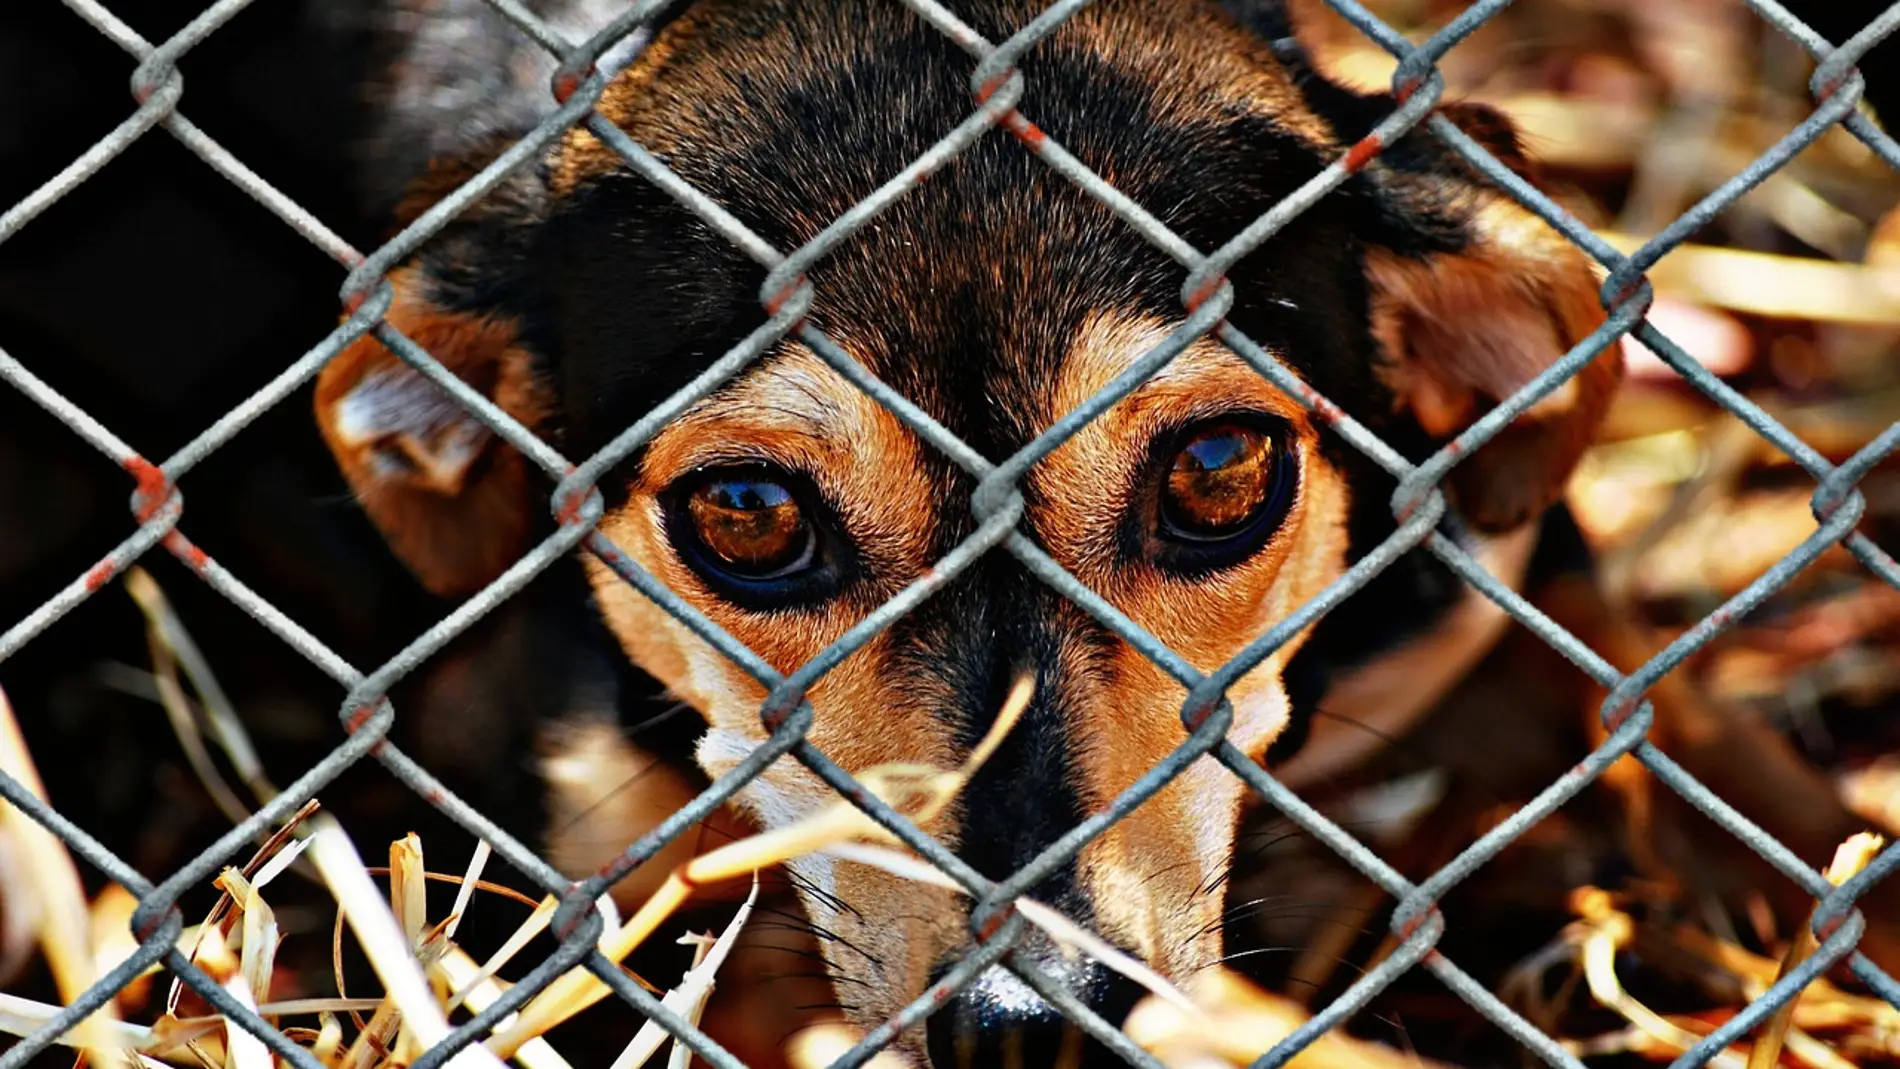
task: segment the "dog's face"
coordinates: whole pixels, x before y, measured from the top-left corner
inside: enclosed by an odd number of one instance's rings
[[[975,530],[972,477],[798,340],[787,340],[685,411],[604,480],[603,534],[693,606],[784,674],[795,671],[932,568]],[[1015,453],[1179,327],[1184,270],[1005,132],[993,131],[814,265],[811,323],[869,371],[993,463]],[[1202,672],[1218,668],[1324,588],[1387,511],[1386,488],[1314,416],[1213,339],[1202,339],[1027,472],[1020,534]],[[586,132],[573,133],[536,169],[491,194],[400,273],[390,322],[577,461],[613,438],[763,323],[760,267]],[[1406,143],[1303,216],[1233,270],[1232,322],[1355,417],[1417,451],[1447,437],[1552,362],[1600,321],[1591,273],[1557,236],[1426,146]],[[894,761],[956,764],[990,725],[1012,680],[1026,670],[1038,684],[1025,719],[952,808],[927,829],[988,877],[1003,879],[1127,788],[1184,740],[1182,685],[1001,551],[989,554],[826,673],[810,691],[813,745],[850,771]],[[689,7],[610,88],[600,109],[687,181],[784,252],[808,240],[972,113],[969,57],[898,3],[704,0]],[[1392,105],[1292,77],[1262,40],[1213,5],[1170,0],[1087,9],[1028,54],[1023,113],[1089,167],[1204,251],[1216,248],[1325,166]],[[329,365],[318,387],[319,418],[346,474],[398,553],[439,593],[474,590],[516,558],[546,507],[519,458],[367,338]],[[1215,960],[1242,785],[1206,759],[1085,848],[1032,893],[1177,978]],[[968,948],[967,902],[854,864],[809,858],[796,864],[840,999],[868,1024],[886,1019]],[[706,716],[699,762],[717,776],[762,742],[762,687],[690,630],[592,561],[600,611],[630,657]],[[1468,461],[1453,482],[1456,505],[1479,526],[1502,530],[1530,519],[1552,499],[1603,408],[1617,371],[1607,356]],[[1282,673],[1299,642],[1286,643],[1231,688],[1233,743],[1259,756],[1289,717]],[[738,796],[755,819],[775,826],[835,799],[817,779],[787,759]],[[963,996],[954,1018],[979,1029],[1019,1027],[1048,1013],[999,977]],[[997,40],[1035,15],[1029,5],[985,3],[962,16]],[[1105,976],[1044,960],[1105,1011],[1127,1008]],[[1515,149],[1490,113],[1470,112],[1502,154]]]

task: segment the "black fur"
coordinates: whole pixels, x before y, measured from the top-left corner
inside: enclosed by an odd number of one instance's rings
[[[1083,624],[1058,596],[1037,584],[1014,560],[997,554],[978,563],[973,576],[954,585],[894,625],[891,632],[894,678],[920,681],[953,697],[946,714],[960,718],[962,746],[973,747],[991,725],[1016,674],[1028,670],[1057,685],[1039,688],[1019,725],[961,795],[964,814],[961,857],[992,880],[1009,877],[1087,815],[1075,789],[1073,750],[1062,728],[1073,712],[1073,701],[1060,687],[1065,674],[1059,660],[1064,644],[1102,647],[1109,640],[1099,627]],[[1090,916],[1087,899],[1079,894],[1072,864],[1029,892],[1085,921]],[[1020,596],[1009,600],[988,596],[996,589],[1015,589]]]

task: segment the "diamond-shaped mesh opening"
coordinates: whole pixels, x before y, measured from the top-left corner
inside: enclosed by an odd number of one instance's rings
[[[157,546],[348,692],[339,710],[349,740],[312,758],[300,776],[189,864],[154,885],[2,775],[0,793],[142,901],[132,924],[146,949],[91,987],[88,1010],[160,955],[182,921],[171,906],[358,763],[382,767],[565,904],[550,921],[561,946],[472,1024],[423,1028],[436,1043],[415,1064],[481,1058],[468,1044],[578,963],[593,971],[631,1005],[719,1066],[733,1058],[588,946],[601,930],[592,902],[776,760],[796,760],[970,893],[980,949],[845,1058],[856,1065],[1008,952],[1026,925],[1010,902],[1197,761],[1222,763],[1267,807],[1395,900],[1388,952],[1257,1064],[1280,1065],[1418,966],[1548,1064],[1576,1065],[1576,1057],[1435,949],[1445,923],[1438,901],[1627,758],[1824,904],[1815,920],[1819,951],[1678,1059],[1702,1065],[1785,1003],[1820,970],[1843,960],[1874,992],[1894,1001],[1900,986],[1852,948],[1865,925],[1852,903],[1900,861],[1892,847],[1839,890],[1648,739],[1657,714],[1647,698],[1660,681],[1837,548],[1899,590],[1900,564],[1858,529],[1868,506],[1856,484],[1900,448],[1899,422],[1844,458],[1830,459],[1643,319],[1655,296],[1645,272],[1818,141],[1844,128],[1881,162],[1900,167],[1900,147],[1855,110],[1865,86],[1853,64],[1900,23],[1898,5],[1837,50],[1770,0],[1750,0],[1765,25],[1817,58],[1812,112],[1646,240],[1623,253],[1514,174],[1436,110],[1445,90],[1435,65],[1507,7],[1501,0],[1473,4],[1415,46],[1353,0],[1326,0],[1355,34],[1392,54],[1397,109],[1343,156],[1219,248],[1197,249],[1085,167],[1028,119],[1035,92],[1013,63],[1085,5],[1057,2],[1006,41],[987,41],[935,0],[901,0],[972,57],[970,115],[918,160],[798,249],[775,249],[593,109],[615,60],[666,4],[643,1],[587,40],[509,0],[487,0],[475,17],[506,20],[548,52],[509,76],[550,75],[555,103],[532,133],[382,246],[362,253],[188,120],[179,61],[249,5],[247,0],[213,3],[164,42],[148,41],[92,0],[67,5],[136,61],[132,112],[55,176],[0,213],[0,242],[8,240],[144,138],[169,136],[346,270],[343,323],[163,461],[145,458],[87,413],[77,392],[59,390],[1,351],[0,377],[127,473],[137,531],[0,634],[0,661],[15,655]],[[1399,531],[1227,664],[1199,671],[1065,571],[1018,530],[1024,473],[1197,338],[1214,337],[1400,482],[1392,504]],[[783,337],[795,337],[979,483],[970,503],[980,523],[974,534],[817,657],[787,674],[773,669],[593,529],[602,512],[598,481],[690,403],[709,395]],[[1184,685],[1186,743],[1018,873],[986,880],[809,744],[807,690],[843,659],[987,553],[1005,553]],[[1602,264],[1608,322],[1439,453],[1414,464],[1317,393],[1223,317],[1233,298],[1224,271],[1379,157],[1387,144],[1420,127]],[[643,176],[769,272],[759,295],[769,322],[592,457],[563,457],[383,320],[392,298],[385,274],[568,130],[583,125]],[[978,139],[1013,137],[1183,267],[1182,308],[1174,335],[1012,457],[983,457],[882,382],[802,316],[814,298],[804,271]],[[1430,873],[1410,879],[1223,738],[1230,716],[1226,688],[1406,552],[1428,552],[1604,690],[1601,745]],[[454,642],[506,607],[561,556],[585,552],[752,675],[770,695],[760,713],[771,741],[592,879],[574,886],[389,735],[400,714],[387,697],[408,678],[454,656]],[[1685,382],[1784,454],[1815,483],[1811,506],[1818,528],[1639,665],[1620,666],[1489,572],[1438,524],[1448,513],[1443,483],[1462,460],[1629,331]],[[495,582],[446,611],[395,652],[360,668],[189,539],[182,484],[254,420],[288,402],[343,347],[370,331],[553,481],[553,528]],[[309,1051],[260,1021],[205,972],[172,951],[165,961],[218,1010],[293,1065],[319,1065]],[[1155,1061],[1040,970],[1013,958],[1003,962],[1063,1013],[1136,1065]],[[71,1014],[48,1022],[0,1057],[0,1067],[22,1064],[65,1035]]]

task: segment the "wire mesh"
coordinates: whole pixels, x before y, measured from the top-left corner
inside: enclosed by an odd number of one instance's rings
[[[533,131],[379,247],[362,254],[185,118],[179,60],[251,2],[219,0],[165,42],[148,42],[95,0],[64,3],[136,60],[133,113],[45,184],[0,214],[0,242],[10,238],[142,137],[159,127],[348,271],[340,295],[349,316],[327,337],[170,457],[153,463],[2,350],[0,376],[119,466],[131,477],[134,530],[97,564],[0,635],[1,662],[158,545],[347,690],[340,714],[349,737],[261,808],[163,881],[152,883],[13,779],[0,773],[0,794],[140,900],[132,925],[140,948],[43,1028],[0,1055],[0,1069],[22,1066],[157,961],[292,1065],[320,1069],[315,1058],[230,995],[176,948],[180,896],[295,811],[347,768],[369,756],[561,900],[558,951],[414,1063],[428,1069],[453,1058],[578,962],[639,1011],[721,1069],[743,1064],[628,978],[594,947],[602,926],[594,903],[608,888],[788,754],[970,892],[976,951],[835,1064],[858,1065],[994,963],[1010,969],[1061,1012],[1134,1066],[1159,1064],[1048,974],[1007,955],[1024,931],[1011,903],[1199,759],[1218,760],[1266,801],[1398,900],[1391,922],[1397,948],[1287,1039],[1259,1056],[1260,1069],[1282,1065],[1419,964],[1547,1064],[1575,1069],[1580,1061],[1434,948],[1445,928],[1437,904],[1445,894],[1626,755],[1822,902],[1813,923],[1819,951],[1674,1062],[1703,1066],[1841,959],[1874,991],[1900,1008],[1900,984],[1853,949],[1864,927],[1855,900],[1900,865],[1898,844],[1838,889],[1647,741],[1654,713],[1644,695],[1660,679],[1838,544],[1886,582],[1900,589],[1900,564],[1855,529],[1866,506],[1856,482],[1900,447],[1900,423],[1836,466],[1650,325],[1648,268],[1834,126],[1843,126],[1887,164],[1900,170],[1900,145],[1856,111],[1864,85],[1855,64],[1900,24],[1898,4],[1836,48],[1771,0],[1746,0],[1757,14],[1819,61],[1810,84],[1816,110],[1778,143],[1636,251],[1623,256],[1436,111],[1444,86],[1436,62],[1510,2],[1482,0],[1416,47],[1354,0],[1326,3],[1399,62],[1391,87],[1401,105],[1347,152],[1217,250],[1199,250],[1078,161],[1019,111],[1030,91],[1016,60],[1088,3],[1060,0],[1005,41],[991,43],[936,0],[899,0],[972,56],[970,116],[903,170],[796,250],[777,250],[594,109],[608,80],[595,61],[660,15],[667,0],[640,0],[593,38],[572,42],[515,0],[485,1],[557,59],[551,112]],[[1017,529],[1027,471],[1188,347],[1211,334],[1395,478],[1396,533],[1219,670],[1203,674],[1075,578]],[[598,480],[672,420],[785,338],[794,337],[978,481],[971,501],[979,526],[930,570],[796,671],[781,675],[594,529],[603,512]],[[808,743],[810,688],[842,660],[992,550],[1007,553],[1187,688],[1185,743],[1112,802],[1003,881],[983,877]],[[1605,688],[1605,740],[1586,759],[1422,882],[1413,883],[1228,742],[1227,687],[1405,553],[1421,546]],[[1226,270],[1421,124],[1489,180],[1604,266],[1606,323],[1431,458],[1414,465],[1311,388],[1224,318],[1234,299]],[[1812,475],[1817,530],[1786,557],[1637,670],[1626,675],[1498,580],[1436,527],[1448,508],[1441,486],[1454,466],[1626,334],[1638,338],[1679,374]],[[592,878],[575,884],[437,780],[390,739],[389,688],[564,555],[579,548],[756,678],[770,694],[759,713],[770,740]],[[872,374],[805,318],[815,296],[804,271],[974,142],[1007,132],[1186,270],[1179,326],[1098,393],[1008,458],[985,458]],[[577,125],[590,131],[642,175],[768,271],[758,296],[770,319],[590,458],[564,458],[384,320],[393,298],[386,275],[463,211]],[[554,480],[555,532],[394,657],[366,671],[347,662],[192,543],[183,531],[183,477],[363,335],[371,333]]]

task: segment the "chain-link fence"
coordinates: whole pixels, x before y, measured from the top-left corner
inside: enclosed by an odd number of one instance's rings
[[[1644,695],[1658,680],[1838,544],[1887,583],[1900,588],[1900,563],[1855,530],[1866,505],[1855,483],[1900,446],[1899,424],[1836,466],[1646,323],[1650,266],[1837,124],[1898,170],[1900,146],[1856,110],[1864,87],[1856,62],[1900,24],[1900,4],[1836,48],[1771,0],[1748,0],[1755,12],[1819,61],[1810,83],[1816,110],[1780,142],[1631,255],[1622,255],[1435,111],[1444,86],[1435,62],[1509,3],[1482,0],[1416,48],[1354,0],[1326,2],[1400,62],[1392,87],[1400,106],[1354,147],[1219,249],[1198,250],[1073,157],[1018,110],[1034,93],[1014,63],[1087,3],[1061,0],[1006,41],[989,42],[935,0],[899,0],[971,55],[972,112],[951,133],[799,249],[775,249],[594,109],[607,82],[594,61],[661,13],[661,0],[642,0],[589,41],[568,41],[515,0],[486,2],[558,59],[553,110],[535,129],[382,246],[363,254],[247,167],[186,117],[178,60],[251,3],[219,0],[167,41],[148,42],[95,0],[65,3],[139,62],[131,84],[137,110],[56,176],[0,215],[1,243],[158,127],[348,270],[341,294],[349,317],[326,338],[169,458],[153,462],[1,350],[0,376],[129,474],[137,529],[100,562],[0,635],[1,662],[158,545],[348,690],[341,712],[349,737],[251,816],[161,882],[146,878],[13,779],[0,774],[0,793],[140,900],[133,924],[139,948],[54,1020],[0,1056],[0,1069],[20,1067],[158,962],[290,1064],[318,1069],[319,1061],[233,997],[177,949],[180,896],[294,813],[348,767],[368,756],[564,901],[555,921],[560,949],[414,1063],[429,1069],[457,1055],[563,973],[579,964],[715,1066],[741,1064],[619,970],[595,948],[603,923],[593,904],[612,884],[721,805],[774,761],[800,762],[968,891],[977,949],[837,1064],[857,1065],[999,961],[1090,1034],[1137,1066],[1157,1063],[1051,977],[1008,955],[1025,930],[1011,903],[1195,762],[1213,759],[1399,901],[1390,921],[1398,948],[1256,1065],[1279,1066],[1419,964],[1546,1063],[1575,1067],[1579,1060],[1434,948],[1443,930],[1439,899],[1626,755],[1817,898],[1817,952],[1675,1061],[1702,1066],[1842,959],[1875,992],[1900,1008],[1900,984],[1853,949],[1865,926],[1854,902],[1900,864],[1898,844],[1838,889],[1646,741],[1654,714]],[[1062,568],[1016,528],[1025,504],[1018,487],[1028,470],[1202,336],[1212,335],[1397,479],[1396,534],[1218,671],[1202,674]],[[598,533],[600,477],[673,419],[784,338],[795,338],[978,481],[971,503],[980,526],[933,568],[794,673],[779,674]],[[1600,714],[1609,736],[1589,757],[1423,882],[1413,883],[1228,743],[1227,687],[1406,552],[1422,546],[1610,692]],[[1186,687],[1186,742],[1100,813],[1086,819],[1004,881],[987,880],[808,744],[808,689],[846,657],[989,552],[1007,553]],[[1448,505],[1440,488],[1453,466],[1627,333],[1641,340],[1681,376],[1788,455],[1818,483],[1811,505],[1819,527],[1780,563],[1627,676],[1499,581],[1438,529]],[[1424,463],[1411,464],[1224,319],[1233,301],[1226,270],[1419,125],[1609,270],[1600,294],[1609,319],[1537,378]],[[587,552],[758,680],[770,695],[760,713],[770,741],[591,879],[574,884],[440,782],[387,737],[398,711],[384,698],[393,685],[565,554]],[[873,376],[804,318],[815,298],[805,270],[978,139],[1011,135],[1184,268],[1183,318],[1169,338],[1011,457],[985,458]],[[469,206],[579,125],[768,271],[759,295],[770,320],[592,457],[563,457],[384,321],[393,297],[385,276]],[[190,541],[185,525],[185,477],[260,415],[309,382],[334,355],[370,333],[555,480],[556,532],[386,663],[365,670],[346,661]]]

